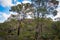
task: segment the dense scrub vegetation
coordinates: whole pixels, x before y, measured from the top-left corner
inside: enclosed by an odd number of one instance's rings
[[[31,0],[31,3],[22,4],[24,3],[22,3],[15,6],[12,6],[10,10],[8,10],[14,12],[18,13],[17,16],[12,15],[12,17],[10,17],[10,21],[7,21],[3,23],[0,23],[0,37],[4,40],[60,40],[60,24],[59,26],[60,22],[60,21],[54,21],[50,18],[46,17],[49,16],[51,13],[51,15],[56,16],[57,14],[57,10],[56,9],[58,6],[59,2],[55,0]],[[33,18],[29,19],[25,18],[29,15],[26,14],[28,14]],[[23,16],[21,20],[21,14]],[[31,14],[29,14],[30,11]]]
[[[9,22],[0,23],[0,37],[1,37],[5,40],[35,40],[35,36],[38,36],[34,34],[36,34],[36,29],[37,23],[36,25],[37,21],[36,23],[37,20],[28,19],[21,21],[21,22],[20,26],[21,24],[20,29],[20,35],[19,36],[17,35],[18,31],[17,32],[18,28],[18,21],[17,20],[13,20],[13,19]],[[41,19],[43,20],[42,22],[40,18],[39,21],[39,27],[41,23],[43,24],[42,27],[42,32],[39,34],[42,36],[42,40],[50,40],[48,39],[55,40],[60,40],[60,21],[57,21],[55,22],[49,19]],[[38,30],[38,29],[37,28],[37,30]]]

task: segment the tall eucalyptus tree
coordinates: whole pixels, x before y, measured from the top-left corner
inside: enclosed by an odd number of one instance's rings
[[[22,3],[15,6],[12,6],[10,11],[17,12],[18,14],[17,21],[18,19],[18,36],[19,34],[21,25],[21,21],[25,19],[26,17],[26,13],[30,12],[31,10],[33,13],[33,9],[34,10],[31,4],[29,3],[27,3],[25,4]],[[22,13],[23,18],[20,16]],[[22,19],[21,20],[21,18],[22,18]]]
[[[50,15],[50,14],[54,16],[57,15],[57,10],[56,9],[59,3],[58,1],[54,0],[31,0],[32,3],[35,8],[36,8],[37,16],[38,19],[37,20],[36,33],[36,39],[34,40],[40,40],[41,36],[42,38],[41,32],[42,34],[42,27],[43,23],[41,22],[41,24],[39,27],[39,18],[41,18],[41,21],[44,21],[42,19],[43,17],[44,19],[46,15]],[[41,14],[41,15],[40,16],[40,14]]]

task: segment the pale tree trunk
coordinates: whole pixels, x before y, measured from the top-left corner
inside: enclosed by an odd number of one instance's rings
[[[17,35],[19,36],[20,35],[21,23],[22,19],[20,19],[20,15],[21,13],[19,11],[18,18],[18,24]]]

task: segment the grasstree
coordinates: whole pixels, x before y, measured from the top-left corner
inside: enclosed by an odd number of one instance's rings
[[[45,16],[52,15],[54,16],[57,15],[57,10],[56,9],[59,3],[57,0],[31,0],[32,4],[36,9],[37,15],[37,24],[36,29],[35,40],[41,40],[43,36],[41,35],[42,31],[43,21],[42,19],[45,19],[47,17]],[[39,18],[41,18],[41,23],[42,24],[39,24]]]

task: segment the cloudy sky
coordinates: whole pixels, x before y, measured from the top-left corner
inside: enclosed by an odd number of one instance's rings
[[[0,0],[0,23],[5,21],[11,14],[15,14],[17,13],[9,12],[10,7],[14,5],[19,4],[22,2],[24,3],[31,2],[28,0]]]
[[[5,21],[11,14],[15,14],[17,13],[9,12],[10,7],[14,5],[19,4],[22,2],[24,3],[31,2],[28,0],[0,0],[0,23]],[[60,13],[59,15],[60,11],[60,2],[58,7],[58,9],[57,7],[58,12],[56,16],[53,18],[60,17]],[[59,1],[60,1],[60,0],[59,0]]]

